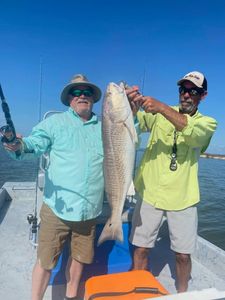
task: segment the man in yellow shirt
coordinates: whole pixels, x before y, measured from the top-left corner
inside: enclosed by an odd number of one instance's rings
[[[199,155],[205,151],[216,128],[217,124],[216,120],[210,117],[202,115],[198,110],[198,106],[207,94],[207,80],[202,73],[194,71],[187,74],[178,81],[179,91],[179,106],[171,107],[149,96],[142,96],[136,87],[127,90],[128,97],[139,122],[139,128],[141,132],[150,131],[150,138],[135,178],[135,186],[140,199],[137,203],[133,216],[130,240],[135,247],[133,259],[133,269],[147,269],[149,250],[154,246],[162,219],[163,215],[166,214],[168,223],[171,244],[171,248],[175,253],[176,260],[177,292],[183,292],[187,290],[191,269],[191,254],[194,250],[197,236],[197,210],[196,205],[199,201],[198,164]],[[144,111],[138,111],[140,105]]]

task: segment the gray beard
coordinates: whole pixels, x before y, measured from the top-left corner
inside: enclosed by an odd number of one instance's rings
[[[196,109],[197,111],[197,106],[193,104],[187,107],[183,108],[180,103],[179,106],[179,111],[184,114],[188,114],[195,113]]]

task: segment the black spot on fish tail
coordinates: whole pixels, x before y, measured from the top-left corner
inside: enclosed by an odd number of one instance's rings
[[[122,244],[123,240],[123,237],[122,222],[116,223],[111,222],[111,220],[108,220],[105,225],[101,233],[97,243],[98,246],[105,241],[110,240],[116,240],[121,242]]]

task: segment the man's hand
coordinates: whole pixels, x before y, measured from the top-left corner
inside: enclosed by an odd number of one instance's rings
[[[139,104],[145,112],[150,113],[162,113],[164,108],[164,104],[158,100],[155,99],[155,98],[148,96],[143,96],[141,100],[139,100]],[[133,100],[136,101],[136,99]]]
[[[143,96],[141,95],[139,91],[139,87],[137,86],[132,86],[134,87],[129,87],[125,89],[129,102],[130,103],[133,114],[134,115],[136,115],[140,107],[140,102],[142,102],[142,100]]]
[[[145,96],[145,98],[144,96],[141,103],[140,103],[145,112],[155,114],[155,113],[159,113],[163,115],[167,120],[173,124],[178,131],[180,131],[187,126],[187,116],[183,114],[180,113],[171,107],[164,103],[154,98],[149,96]]]
[[[11,143],[7,143],[5,142],[4,141],[3,146],[6,150],[14,152],[19,151],[21,152],[22,150],[23,144],[22,139],[22,135],[18,134],[17,133],[15,141]]]

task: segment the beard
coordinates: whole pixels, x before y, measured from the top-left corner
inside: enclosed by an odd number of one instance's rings
[[[179,105],[179,111],[182,113],[190,114],[195,112],[197,110],[197,106],[193,104],[185,107],[181,107],[183,106]]]
[[[198,104],[193,102],[193,100],[191,99],[188,99],[184,100],[180,100],[179,106],[179,110],[181,113],[190,114],[188,115],[193,115],[196,111],[198,107]]]

